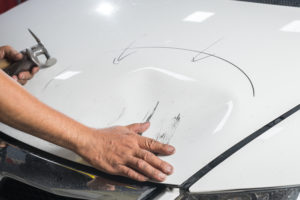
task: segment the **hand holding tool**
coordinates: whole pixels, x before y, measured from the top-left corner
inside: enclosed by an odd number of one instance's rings
[[[3,69],[9,76],[17,75],[21,72],[26,71],[31,71],[33,67],[37,66],[41,68],[44,68],[49,67],[54,65],[57,61],[55,58],[51,57],[44,45],[43,45],[38,37],[29,29],[28,30],[33,37],[37,42],[37,45],[35,45],[20,52],[23,54],[23,58],[20,60],[13,62],[6,59],[0,59],[0,69]],[[41,60],[41,56],[42,56],[44,55],[46,59],[44,62]]]

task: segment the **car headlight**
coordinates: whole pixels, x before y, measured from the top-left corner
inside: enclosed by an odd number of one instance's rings
[[[300,199],[299,193],[300,191],[300,186],[286,186],[288,187],[268,188],[260,189],[244,190],[228,191],[212,193],[184,193],[177,198],[177,200],[295,200]]]

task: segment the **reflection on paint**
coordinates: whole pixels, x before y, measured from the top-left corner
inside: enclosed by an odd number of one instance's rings
[[[281,132],[282,132],[283,128],[284,127],[279,127],[275,126],[273,127],[269,130],[260,136],[258,139],[263,140],[267,140]]]
[[[132,73],[133,73],[145,70],[152,70],[160,72],[172,77],[179,80],[186,81],[196,82],[197,80],[187,76],[177,73],[167,70],[159,68],[151,67],[147,67],[139,69],[138,69],[131,72]]]
[[[117,9],[116,6],[109,2],[103,2],[99,4],[96,10],[99,14],[106,16],[110,16],[115,13]]]
[[[65,80],[70,78],[82,72],[79,71],[66,71],[60,74],[55,77],[54,78],[54,79],[61,80]]]
[[[300,34],[300,20],[297,20],[293,21],[281,28],[280,30],[286,32],[299,32]]]
[[[198,12],[195,12],[189,15],[185,18],[184,17],[183,21],[192,22],[200,23],[206,20],[215,14],[211,12],[196,11]]]
[[[234,102],[231,101],[227,102],[227,111],[226,113],[220,122],[217,126],[213,133],[215,134],[216,133],[223,129],[223,128],[225,125],[232,112],[233,107],[233,103]]]

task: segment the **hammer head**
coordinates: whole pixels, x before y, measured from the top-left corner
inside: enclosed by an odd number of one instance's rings
[[[57,61],[55,58],[51,57],[49,53],[38,37],[29,29],[28,30],[33,37],[37,42],[37,45],[35,45],[23,51],[22,52],[22,53],[26,53],[35,64],[41,68],[44,68],[53,66]],[[43,55],[45,59],[41,59]]]

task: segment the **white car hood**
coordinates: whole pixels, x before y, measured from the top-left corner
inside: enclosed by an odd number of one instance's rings
[[[166,179],[165,183],[181,184],[204,166],[230,147],[298,104],[300,100],[300,95],[296,93],[300,88],[299,69],[300,33],[296,32],[300,17],[299,9],[286,7],[222,0],[214,0],[206,1],[192,0],[188,2],[179,0],[173,1],[166,0],[160,1],[105,1],[93,0],[85,1],[75,0],[61,1],[57,0],[45,1],[31,0],[0,16],[0,22],[5,29],[1,29],[0,44],[9,44],[20,50],[33,45],[34,42],[26,29],[31,28],[42,40],[52,56],[58,58],[58,63],[53,67],[41,70],[38,75],[26,85],[26,89],[40,100],[84,124],[94,127],[104,127],[145,121],[150,117],[151,127],[144,135],[175,146],[177,152],[172,156],[162,158],[175,166],[175,173]],[[1,124],[0,130],[18,139],[43,150],[77,162],[83,162],[78,156],[67,150]]]

